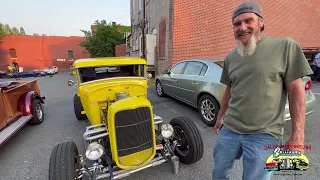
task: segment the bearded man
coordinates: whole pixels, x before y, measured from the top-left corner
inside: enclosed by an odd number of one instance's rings
[[[233,12],[232,20],[235,39],[237,47],[226,56],[223,70],[220,82],[226,85],[226,87],[217,121],[214,128],[217,134],[216,142],[213,153],[214,159],[214,166],[212,174],[212,180],[229,179],[231,171],[234,161],[242,156],[243,164],[243,172],[242,179],[247,180],[266,180],[271,179],[272,174],[264,169],[268,157],[273,154],[273,149],[267,149],[264,147],[270,146],[281,145],[283,137],[285,124],[284,113],[287,96],[288,96],[292,125],[292,134],[286,145],[304,145],[305,107],[305,94],[302,83],[302,77],[313,73],[299,45],[292,38],[280,38],[263,35],[264,26],[263,13],[260,4],[253,2],[243,2]],[[293,149],[298,150],[303,153],[303,149]]]

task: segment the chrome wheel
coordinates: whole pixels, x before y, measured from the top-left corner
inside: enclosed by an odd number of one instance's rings
[[[43,115],[42,106],[40,103],[36,105],[36,113],[39,120],[41,120]]]
[[[213,102],[208,99],[204,99],[201,103],[201,115],[208,121],[214,121],[215,119],[216,114],[215,110],[215,106],[214,106]]]
[[[156,91],[157,89],[157,93],[160,97],[161,96],[163,95],[163,90],[162,86],[160,82],[157,82]]]

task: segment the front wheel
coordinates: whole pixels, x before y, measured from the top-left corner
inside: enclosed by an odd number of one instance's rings
[[[178,144],[175,150],[175,154],[178,156],[180,161],[184,164],[188,165],[193,164],[200,160],[202,158],[204,151],[203,139],[199,131],[194,122],[190,119],[186,117],[182,116],[172,119],[170,122],[174,129],[174,133],[173,138],[174,140],[178,140]]]
[[[163,89],[163,87],[160,81],[158,79],[156,82],[156,90],[157,94],[159,97],[163,97],[165,95]]]
[[[66,143],[59,144],[54,147],[52,152],[51,153],[49,165],[49,180],[73,180],[77,178],[81,180],[83,178],[78,178],[80,176],[79,171],[76,170],[81,168],[80,163],[78,156],[79,156],[78,149],[75,143],[73,142],[64,142]]]
[[[80,99],[77,95],[76,93],[74,96],[74,109],[75,115],[78,120],[86,120],[87,118],[86,114],[84,114],[80,113],[84,110]]]

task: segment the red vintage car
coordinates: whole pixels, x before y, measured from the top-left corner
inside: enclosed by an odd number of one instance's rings
[[[40,95],[40,91],[36,81],[39,79],[34,79],[36,80],[22,82],[14,81],[8,81],[0,82],[0,147],[21,128],[26,124],[30,124],[34,125],[42,123],[44,119],[44,115],[43,106],[45,98]]]

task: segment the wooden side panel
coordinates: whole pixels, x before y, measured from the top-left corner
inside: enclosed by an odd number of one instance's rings
[[[1,92],[1,88],[0,91],[0,129],[1,129],[6,125],[6,121],[7,117],[5,110],[6,111],[4,104],[3,97],[3,96]]]

